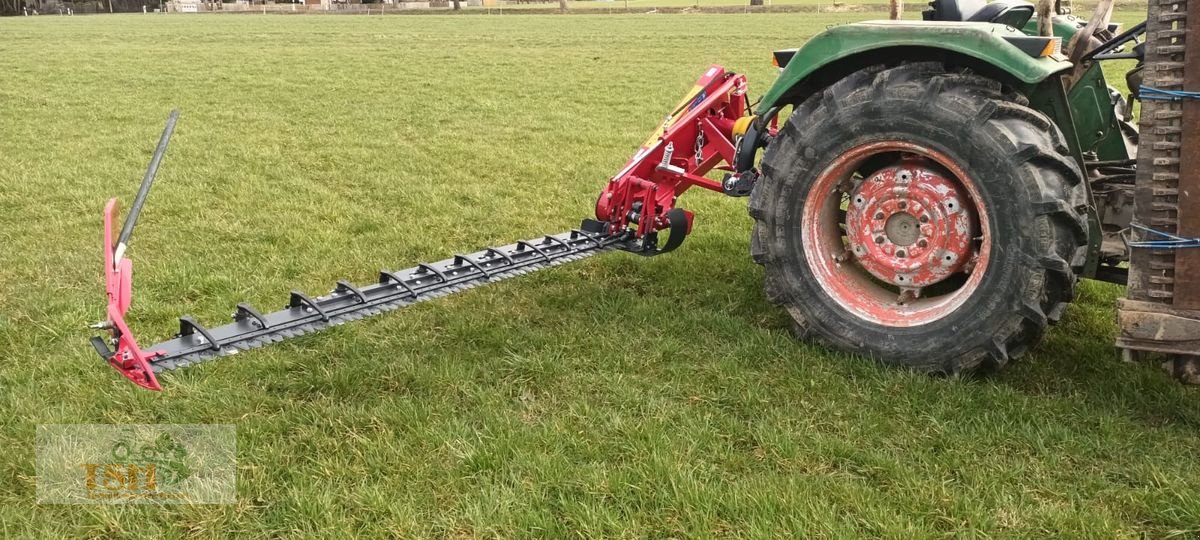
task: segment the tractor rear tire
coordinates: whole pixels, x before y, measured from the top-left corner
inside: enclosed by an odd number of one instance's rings
[[[802,102],[764,153],[761,178],[750,197],[749,212],[754,221],[750,255],[764,267],[767,299],[787,309],[798,337],[921,372],[949,374],[1001,367],[1039,341],[1048,323],[1057,320],[1073,297],[1074,287],[1087,258],[1086,190],[1081,173],[1056,125],[994,80],[934,63],[912,63],[890,68],[872,67],[852,74]]]

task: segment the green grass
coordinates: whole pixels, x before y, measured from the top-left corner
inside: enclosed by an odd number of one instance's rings
[[[132,321],[146,345],[171,334],[180,313],[221,323],[239,301],[279,307],[292,287],[319,294],[341,278],[367,282],[376,271],[570,227],[589,214],[596,192],[711,61],[748,72],[756,96],[774,80],[768,52],[860,15],[792,15],[508,17],[49,17],[0,20],[0,242],[0,340],[6,353],[0,377],[0,537],[432,536],[437,537],[726,537],[1141,536],[1196,535],[1200,524],[1200,479],[1191,463],[1200,450],[1200,396],[1147,365],[1120,364],[1113,349],[1115,287],[1087,282],[1064,320],[1025,360],[991,378],[938,380],[887,369],[791,340],[786,317],[762,299],[760,270],[749,261],[745,202],[697,192],[683,199],[697,214],[695,233],[679,252],[649,260],[617,253],[496,285],[167,376],[161,395],[136,389],[100,363],[87,344],[87,324],[101,317],[100,209],[109,195],[130,199],[170,106],[185,112],[131,250],[137,266]],[[239,498],[237,505],[156,508],[35,505],[34,430],[38,423],[233,423],[238,426]]]

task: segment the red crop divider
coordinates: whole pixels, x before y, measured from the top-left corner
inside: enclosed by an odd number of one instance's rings
[[[124,257],[114,265],[114,238],[113,231],[114,217],[117,206],[117,199],[113,198],[106,205],[104,211],[104,261],[107,304],[107,324],[117,348],[107,355],[107,362],[123,376],[139,386],[153,390],[162,390],[149,363],[157,354],[142,352],[124,319],[131,302],[132,286],[132,261]],[[92,345],[107,347],[102,339],[98,345],[94,339]]]

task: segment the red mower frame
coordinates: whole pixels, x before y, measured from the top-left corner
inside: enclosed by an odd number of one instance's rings
[[[748,84],[746,76],[726,71],[722,66],[713,65],[699,78],[694,87],[666,118],[660,127],[603,189],[596,204],[595,215],[606,227],[605,233],[616,236],[630,230],[641,243],[633,250],[649,255],[667,252],[677,247],[692,229],[693,213],[675,207],[679,196],[693,186],[731,195],[737,147],[752,119],[747,98]],[[664,246],[658,248],[656,232],[672,228],[671,236]],[[724,182],[710,179],[704,176],[714,169],[727,171]],[[772,135],[775,130],[774,120],[771,126]]]

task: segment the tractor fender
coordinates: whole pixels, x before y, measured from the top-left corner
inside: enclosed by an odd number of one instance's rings
[[[1028,91],[1050,76],[1071,69],[1071,64],[1062,53],[1041,57],[1032,56],[1004,38],[1028,36],[1019,30],[1004,25],[980,22],[906,21],[868,21],[833,27],[810,40],[790,58],[776,81],[763,97],[755,111],[760,116],[798,102],[856,71],[872,65],[886,64],[891,65],[916,61],[941,61],[946,64],[967,67],[983,75],[995,78],[1020,90]]]

